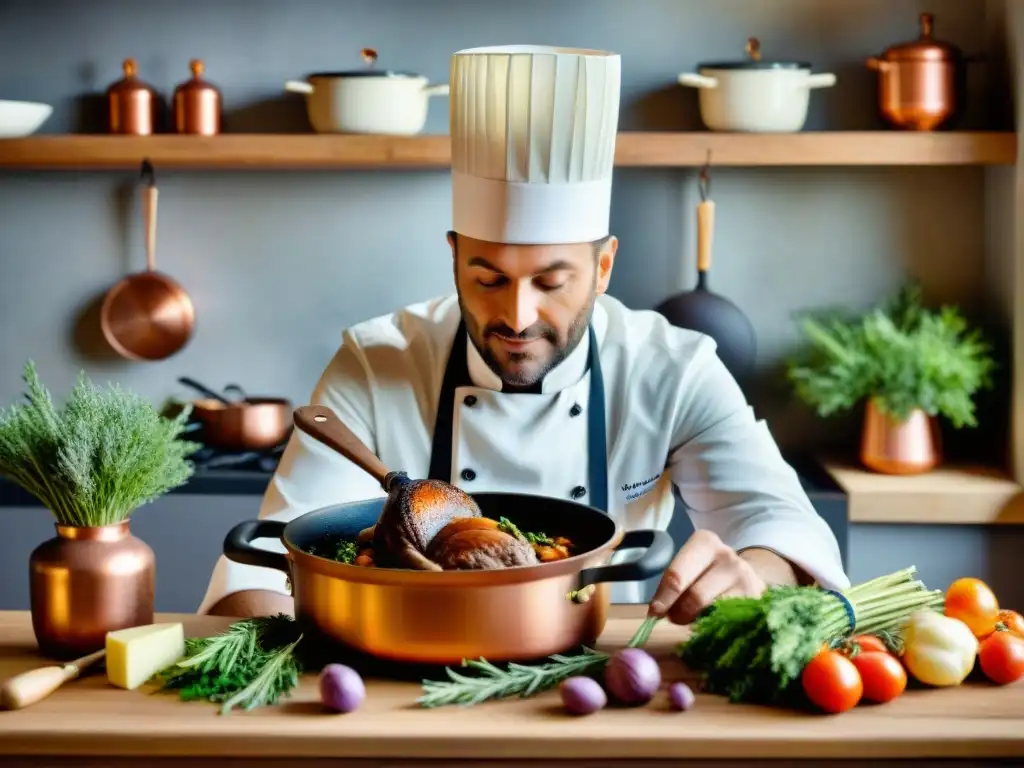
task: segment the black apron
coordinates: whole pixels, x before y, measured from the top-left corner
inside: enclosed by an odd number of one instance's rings
[[[587,367],[590,373],[588,411],[588,488],[578,487],[566,490],[569,498],[608,513],[608,483],[604,385],[596,335],[591,325],[589,331],[589,354]],[[464,321],[460,321],[449,355],[442,384],[433,434],[429,479],[452,483],[453,420],[456,388],[476,386],[470,378],[467,357],[468,337]],[[571,418],[579,415],[579,405],[574,405],[567,416]]]

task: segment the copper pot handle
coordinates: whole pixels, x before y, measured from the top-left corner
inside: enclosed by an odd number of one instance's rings
[[[633,530],[626,533],[615,551],[630,549],[646,548],[645,552],[635,560],[618,564],[600,566],[581,570],[577,578],[577,591],[591,585],[607,582],[642,581],[661,574],[669,565],[675,553],[673,540],[667,531],[648,529],[643,530]]]
[[[259,538],[281,539],[286,526],[285,522],[269,520],[252,520],[239,523],[230,530],[224,540],[223,551],[228,560],[242,564],[275,569],[290,574],[289,559],[283,554],[269,551],[252,546],[251,542]]]

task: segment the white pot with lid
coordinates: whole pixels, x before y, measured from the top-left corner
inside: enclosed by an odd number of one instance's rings
[[[678,76],[678,84],[699,89],[699,102],[702,121],[709,130],[728,132],[767,132],[788,133],[801,131],[806,121],[811,90],[836,85],[836,75],[829,73],[811,74],[811,64],[799,61],[761,60],[759,41],[751,37],[747,44],[748,60],[702,63],[697,66],[698,73],[683,73]]]
[[[426,122],[431,96],[449,95],[449,84],[431,85],[426,77],[414,73],[372,69],[373,64],[376,60],[376,53],[370,49],[363,49],[363,58],[372,65],[367,69],[338,72],[321,72],[308,75],[305,81],[290,81],[285,84],[286,91],[305,94],[307,113],[312,129],[319,133],[340,133],[402,135],[415,135],[422,131]]]

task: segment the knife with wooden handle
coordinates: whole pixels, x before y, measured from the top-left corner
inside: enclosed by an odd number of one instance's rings
[[[77,678],[82,672],[105,656],[105,648],[60,666],[54,665],[30,670],[8,679],[0,689],[0,708],[11,710],[20,709],[34,704],[50,695],[66,682]]]

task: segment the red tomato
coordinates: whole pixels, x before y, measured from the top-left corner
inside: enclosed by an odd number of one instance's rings
[[[979,651],[978,658],[982,671],[993,682],[1000,685],[1005,685],[1024,678],[1024,639],[1009,631],[997,631],[982,642]]]
[[[998,615],[998,623],[1003,625],[1006,630],[1024,638],[1024,616],[1015,611],[1009,610],[1001,610]]]
[[[844,712],[857,706],[863,694],[863,684],[861,676],[853,662],[838,652],[827,650],[818,653],[803,670],[801,680],[803,688],[810,701],[824,711],[833,714]]]
[[[887,652],[867,651],[858,654],[851,659],[861,677],[863,686],[863,699],[879,703],[889,702],[903,693],[907,684],[907,673],[899,660]]]
[[[975,578],[961,578],[954,582],[946,592],[944,615],[961,620],[965,623],[977,637],[985,637],[993,632],[998,619],[999,607],[994,593],[984,582]]]

